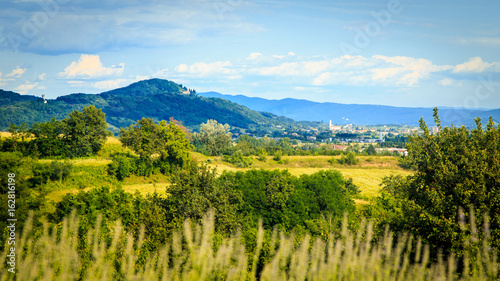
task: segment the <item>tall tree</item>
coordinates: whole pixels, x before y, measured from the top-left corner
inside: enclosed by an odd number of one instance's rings
[[[131,147],[139,155],[142,160],[153,161],[153,158],[166,162],[172,165],[183,166],[189,159],[189,151],[193,148],[188,139],[185,132],[177,125],[172,121],[169,123],[162,121],[157,124],[150,118],[144,118],[128,128],[120,130],[120,139],[124,145]]]
[[[86,156],[97,153],[99,151],[106,140],[106,132],[107,126],[105,114],[101,109],[98,109],[92,105],[91,106],[85,107],[82,112],[78,111],[74,111],[69,114],[69,118],[62,120],[66,125],[66,132],[65,136],[72,156]]]
[[[231,143],[231,133],[229,132],[230,126],[227,124],[220,124],[215,120],[208,120],[207,123],[203,123],[200,128],[200,132],[194,134],[194,140],[199,141],[210,155],[215,156],[221,155],[229,150]]]

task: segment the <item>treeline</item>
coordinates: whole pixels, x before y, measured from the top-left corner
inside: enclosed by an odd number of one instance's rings
[[[0,143],[0,151],[9,152],[19,152],[26,156],[31,156],[37,158],[52,157],[63,158],[86,157],[97,153],[101,148],[110,133],[106,131],[107,125],[104,112],[92,106],[84,108],[81,112],[76,110],[70,113],[68,117],[62,120],[58,120],[54,118],[51,121],[42,123],[34,123],[31,127],[24,123],[19,126],[11,124],[8,130],[12,135]]]
[[[292,140],[287,137],[276,139],[267,137],[257,138],[242,134],[235,141],[234,146],[231,139],[232,136],[229,125],[223,125],[214,120],[210,120],[202,124],[199,132],[193,134],[193,142],[195,149],[199,152],[209,156],[221,156],[228,162],[235,164],[240,167],[249,167],[252,161],[248,156],[258,156],[258,159],[263,161],[268,156],[272,156],[279,161],[282,156],[288,155],[307,156],[318,155],[329,156],[346,155],[352,153],[363,155],[373,155],[377,154],[375,147],[371,144],[363,149],[359,144],[347,146],[345,150],[334,150],[332,145],[326,145],[310,143],[299,144],[297,140]],[[380,155],[395,155],[387,152]]]

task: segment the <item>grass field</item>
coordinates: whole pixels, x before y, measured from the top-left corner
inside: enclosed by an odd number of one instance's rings
[[[303,174],[311,174],[320,170],[333,169],[339,170],[346,179],[352,178],[354,184],[360,188],[361,192],[356,202],[362,204],[375,197],[380,191],[382,179],[387,176],[394,175],[409,175],[413,172],[401,168],[396,157],[388,156],[358,156],[359,164],[355,165],[343,165],[331,160],[340,159],[341,156],[283,156],[283,160],[279,163],[273,160],[269,155],[265,161],[260,161],[254,156],[252,164],[249,168],[239,168],[232,164],[222,161],[221,157],[209,157],[193,151],[192,158],[201,163],[206,163],[211,167],[215,168],[219,174],[225,171],[245,171],[251,169],[287,169],[292,175],[299,176]],[[50,182],[47,186],[48,193],[47,198],[51,201],[56,202],[62,199],[65,194],[89,190],[94,187],[105,186],[112,188],[121,187],[127,192],[134,193],[139,192],[142,196],[156,192],[164,196],[170,181],[168,176],[160,175],[154,175],[149,178],[133,176],[120,183],[116,179],[108,177],[106,170],[108,165],[111,161],[109,156],[115,152],[123,149],[119,140],[113,137],[109,137],[103,149],[98,156],[91,158],[73,159],[69,160],[74,167],[72,176],[64,182]],[[43,162],[48,163],[54,160],[39,160]]]

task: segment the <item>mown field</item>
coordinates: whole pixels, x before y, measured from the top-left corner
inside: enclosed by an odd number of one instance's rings
[[[377,195],[381,187],[380,183],[384,177],[392,175],[408,175],[413,172],[400,168],[397,157],[387,156],[358,156],[359,165],[342,165],[328,160],[335,159],[340,159],[341,156],[283,156],[281,163],[274,161],[272,156],[268,156],[266,161],[260,161],[254,156],[252,164],[249,168],[240,168],[227,162],[223,161],[221,157],[209,157],[192,151],[192,158],[209,166],[216,169],[219,174],[225,171],[245,171],[251,169],[287,169],[292,175],[299,176],[303,174],[311,174],[320,170],[333,169],[339,170],[346,179],[352,178],[354,184],[358,186],[361,191],[356,200],[357,204],[365,204]],[[73,165],[73,172],[69,179],[63,183],[51,182],[47,184],[47,198],[53,202],[59,201],[66,193],[76,193],[82,190],[87,191],[97,186],[108,186],[113,187],[119,185],[127,192],[134,193],[138,192],[143,195],[155,192],[166,196],[169,179],[166,175],[157,174],[150,177],[139,177],[133,175],[122,182],[118,181],[106,175],[107,165],[111,163],[110,157],[113,153],[124,149],[118,139],[113,137],[108,137],[106,144],[98,156],[92,158],[74,159],[69,160]],[[40,162],[50,162],[55,160],[45,159]]]

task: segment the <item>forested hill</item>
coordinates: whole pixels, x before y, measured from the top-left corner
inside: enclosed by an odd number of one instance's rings
[[[293,120],[271,114],[258,112],[224,99],[203,97],[188,89],[171,81],[159,79],[152,79],[137,82],[125,87],[98,94],[72,94],[59,97],[54,100],[48,100],[45,104],[42,99],[34,96],[21,95],[13,92],[0,91],[0,130],[5,131],[11,122],[19,126],[22,122],[30,124],[37,122],[45,122],[54,117],[61,119],[65,118],[71,111],[80,110],[89,105],[93,105],[103,110],[110,126],[116,132],[117,128],[129,126],[143,117],[151,118],[156,121],[174,119],[182,121],[185,126],[192,128],[211,119],[240,128],[248,128],[254,125],[261,125],[268,126],[294,123]]]

